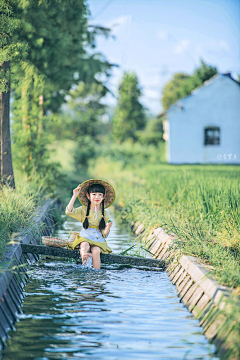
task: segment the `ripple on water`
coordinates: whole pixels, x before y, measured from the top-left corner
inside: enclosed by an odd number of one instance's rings
[[[25,288],[25,298],[23,306],[23,313],[19,317],[19,321],[16,325],[16,331],[10,331],[11,338],[7,342],[7,346],[2,353],[2,360],[16,360],[89,359],[103,360],[142,359],[146,360],[155,359],[195,359],[218,359],[212,355],[214,347],[210,345],[204,336],[197,320],[185,309],[177,296],[175,287],[171,283],[166,273],[159,271],[148,271],[138,268],[133,268],[126,266],[106,266],[99,270],[86,268],[76,264],[57,261],[41,261],[30,267],[29,275],[31,279]],[[112,241],[120,251],[128,246],[125,242],[121,248],[123,233],[117,238],[117,227],[114,222],[115,227],[113,240],[110,235],[108,241],[113,249]],[[64,224],[65,229],[73,228],[71,220]],[[69,231],[63,231],[67,237]]]

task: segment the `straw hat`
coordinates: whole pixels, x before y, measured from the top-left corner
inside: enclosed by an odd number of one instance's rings
[[[88,199],[86,195],[87,192],[89,187],[94,184],[98,184],[102,185],[105,189],[105,192],[106,196],[104,200],[104,208],[106,208],[110,206],[114,201],[116,196],[114,188],[107,182],[102,180],[96,179],[91,179],[84,182],[80,185],[81,189],[80,193],[78,197],[79,200],[82,204],[87,206],[88,204]]]

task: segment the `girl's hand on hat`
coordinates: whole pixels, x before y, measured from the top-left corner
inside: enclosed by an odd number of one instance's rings
[[[81,189],[80,185],[78,185],[78,187],[73,190],[73,195],[77,197],[80,193]]]

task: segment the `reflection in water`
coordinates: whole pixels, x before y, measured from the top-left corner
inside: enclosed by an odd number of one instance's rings
[[[20,317],[20,321],[16,325],[16,331],[10,331],[11,338],[2,353],[2,360],[17,360],[88,359],[103,360],[142,359],[146,360],[155,359],[213,359],[212,352],[213,348],[209,345],[200,328],[197,321],[183,306],[176,295],[175,287],[170,282],[166,273],[158,270],[154,271],[147,271],[126,266],[112,267],[106,267],[99,270],[86,268],[73,262],[49,261],[42,260],[30,267],[30,280],[25,289],[26,296],[23,306],[23,313]],[[113,238],[109,237],[108,241],[114,252],[121,251],[127,243],[122,244],[122,237],[117,244],[117,228],[115,223],[115,232]],[[66,237],[73,222],[67,221],[63,231]]]

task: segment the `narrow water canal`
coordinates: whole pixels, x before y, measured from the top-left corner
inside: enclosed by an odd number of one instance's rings
[[[213,355],[214,347],[208,344],[197,321],[179,301],[175,287],[171,283],[166,273],[158,270],[150,271],[122,266],[105,268],[99,270],[83,267],[73,262],[66,262],[47,260],[41,260],[30,267],[30,279],[25,289],[25,297],[19,321],[15,324],[16,330],[9,333],[11,337],[1,355],[1,360],[31,360],[80,359],[103,360],[142,359],[146,360],[155,359],[173,360],[188,359],[218,359]],[[108,239],[109,245],[115,253],[119,253],[128,247],[133,238],[130,230],[118,225],[115,220]],[[79,231],[79,224],[74,220],[67,217],[62,230],[56,231],[55,236],[67,238],[70,229]]]

